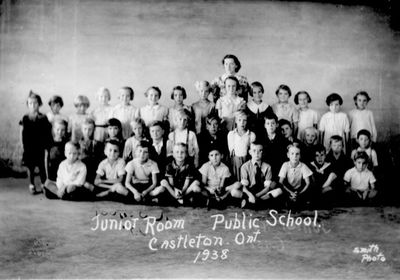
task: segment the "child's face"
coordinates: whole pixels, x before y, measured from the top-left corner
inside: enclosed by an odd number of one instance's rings
[[[236,72],[236,68],[237,66],[234,60],[235,59],[230,58],[226,58],[224,61],[224,65],[225,73],[231,75],[235,74]]]
[[[135,122],[134,121],[131,125],[133,133],[134,133],[135,137],[139,137],[139,138],[143,136],[143,126],[139,123]]]
[[[180,114],[176,116],[176,122],[177,128],[181,129],[185,129],[187,127],[188,119],[186,115]]]
[[[331,146],[331,150],[335,153],[339,153],[341,152],[343,148],[343,144],[342,141],[332,141]]]
[[[82,134],[84,138],[84,139],[89,140],[87,139],[92,139],[93,137],[94,130],[94,126],[91,124],[83,124],[82,127]]]
[[[200,98],[200,99],[205,100],[208,98],[210,91],[209,87],[206,87],[208,86],[204,83],[201,83],[199,86],[198,90]]]
[[[85,114],[88,107],[87,104],[81,103],[79,104],[78,104],[76,108],[77,108],[77,113],[80,114]]]
[[[368,103],[367,98],[363,95],[359,94],[357,97],[356,102],[357,108],[360,110],[364,110],[367,106]]]
[[[211,136],[212,135],[216,135],[216,134],[218,130],[218,121],[214,119],[212,120],[208,123],[207,124],[207,129]]]
[[[173,156],[174,160],[178,163],[182,163],[186,158],[186,148],[179,146],[175,145],[173,149]]]
[[[53,114],[55,115],[59,114],[59,113],[61,109],[61,105],[58,103],[52,103],[50,107]]]
[[[301,109],[302,108],[307,108],[308,106],[308,98],[306,94],[303,93],[298,95],[298,103]]]
[[[231,79],[227,79],[225,82],[225,86],[226,92],[227,94],[232,96],[237,94],[237,85],[236,81],[235,81]]]
[[[305,135],[305,139],[307,144],[312,145],[310,144],[314,144],[315,141],[317,136],[314,132],[315,131],[312,131],[306,130]]]
[[[221,153],[217,150],[213,150],[209,152],[209,157],[208,155],[209,160],[213,166],[219,166],[219,165],[221,162]]]
[[[116,161],[118,159],[119,155],[119,147],[116,145],[110,144],[112,143],[107,143],[105,149],[105,154],[108,160],[109,159],[111,161]]]
[[[35,113],[38,112],[39,108],[39,104],[36,98],[28,98],[27,103],[28,108],[31,113]]]
[[[65,156],[69,164],[76,162],[78,160],[79,152],[75,146],[70,144],[67,144],[65,147]]]
[[[140,160],[142,162],[146,162],[149,158],[149,152],[147,147],[138,147],[138,149],[136,153],[136,155]]]
[[[300,159],[300,149],[299,149],[296,147],[291,147],[288,152],[287,155],[289,159],[289,160],[292,164],[296,164],[299,163]]]
[[[355,163],[355,166],[358,172],[362,172],[363,171],[367,168],[367,164],[366,160],[362,158],[358,158],[354,163]]]
[[[326,156],[324,151],[316,151],[315,154],[315,160],[317,164],[322,165],[324,164],[325,160],[325,158]]]
[[[285,124],[282,127],[281,125],[281,129],[282,135],[286,138],[290,138],[292,135],[292,129],[289,125]]]
[[[289,92],[283,89],[279,89],[278,94],[277,94],[279,102],[283,103],[287,103],[289,99]]]
[[[276,119],[265,119],[265,121],[264,125],[266,130],[269,135],[272,134],[274,134],[276,131],[277,124],[275,120]]]
[[[183,104],[184,96],[182,91],[180,90],[174,90],[173,95],[173,100],[177,103],[175,104],[181,105]]]
[[[161,139],[162,139],[164,131],[163,130],[160,126],[157,125],[155,126],[150,127],[150,136],[153,140],[157,140],[157,141]]]
[[[54,139],[59,141],[63,139],[65,135],[66,129],[65,125],[58,123],[54,123],[53,128]]]
[[[370,143],[370,138],[365,135],[360,135],[357,140],[358,143],[361,149],[367,149],[369,147]]]
[[[131,100],[130,92],[128,90],[124,89],[120,89],[119,92],[119,98],[122,104],[127,105],[129,105]]]
[[[329,106],[329,108],[330,112],[334,113],[338,113],[340,109],[341,105],[340,106],[339,100],[335,100],[331,102]]]
[[[258,162],[261,161],[262,158],[263,148],[261,145],[257,145],[251,144],[249,152],[250,155],[253,160]]]
[[[253,88],[252,86],[253,101],[258,104],[262,102],[263,97],[263,93],[260,87],[258,87],[254,86]]]
[[[109,96],[107,92],[104,91],[100,93],[98,99],[99,97],[99,103],[102,105],[107,105],[109,102]]]
[[[116,138],[119,132],[119,128],[116,126],[108,126],[107,129],[108,134],[110,138]]]
[[[240,116],[236,117],[236,124],[238,129],[240,130],[244,130],[246,129],[247,121],[247,117],[245,116]]]
[[[150,105],[156,105],[158,102],[160,98],[159,94],[155,89],[152,89],[148,90],[147,94],[147,98]]]

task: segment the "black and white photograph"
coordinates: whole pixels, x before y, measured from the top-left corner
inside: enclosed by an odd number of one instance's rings
[[[393,0],[370,1],[362,0],[295,1],[261,0],[195,0],[1,0],[0,6],[0,205],[0,279],[386,279],[400,279],[400,4]]]

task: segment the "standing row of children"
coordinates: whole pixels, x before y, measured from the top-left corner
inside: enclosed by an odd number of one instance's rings
[[[350,199],[364,201],[376,196],[374,172],[378,166],[377,155],[371,145],[376,139],[376,129],[371,111],[366,108],[370,98],[366,92],[358,92],[354,98],[356,108],[347,115],[339,110],[343,102],[340,94],[332,93],[325,99],[330,110],[319,119],[317,112],[309,107],[312,97],[305,91],[299,91],[293,99],[298,108],[288,102],[292,94],[288,86],[280,85],[275,93],[279,101],[271,107],[263,101],[264,88],[260,82],[254,82],[249,86],[236,74],[239,61],[234,55],[226,55],[222,63],[229,70],[223,78],[223,86],[211,84],[206,81],[196,82],[196,88],[200,95],[200,100],[191,106],[185,105],[186,91],[182,86],[173,87],[171,98],[175,103],[173,107],[168,108],[160,104],[161,90],[157,87],[150,87],[145,93],[149,105],[137,109],[131,105],[134,95],[133,89],[126,87],[120,88],[120,104],[114,107],[109,106],[110,91],[102,87],[98,93],[100,106],[88,114],[89,99],[81,94],[74,101],[77,113],[69,117],[62,115],[63,99],[59,96],[53,96],[49,102],[51,110],[46,116],[38,112],[42,102],[39,95],[30,92],[27,102],[29,112],[21,120],[21,139],[24,150],[23,162],[28,168],[30,180],[29,188],[32,193],[37,192],[34,184],[34,170],[38,167],[43,190],[48,198],[83,199],[94,197],[112,199],[122,199],[128,202],[160,202],[191,203],[205,199],[210,203],[222,204],[259,205],[270,207],[304,205],[312,202],[318,205]]]

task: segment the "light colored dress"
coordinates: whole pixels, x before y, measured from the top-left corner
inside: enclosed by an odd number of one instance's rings
[[[226,127],[228,130],[232,130],[234,127],[234,113],[243,107],[244,110],[245,106],[245,102],[243,98],[236,96],[238,97],[233,97],[226,95],[217,100],[216,107],[218,111],[219,117],[225,121]]]
[[[362,110],[354,109],[349,112],[350,130],[350,136],[353,140],[357,138],[357,134],[361,129],[365,129],[369,131],[371,134],[371,140],[376,143],[377,136],[377,132],[373,115],[372,111],[371,111],[367,109]]]
[[[164,121],[168,120],[168,108],[162,105],[158,104],[152,106],[148,104],[140,108],[137,115],[139,117],[144,121],[146,126],[149,126],[149,124],[155,121]]]
[[[323,143],[327,151],[330,147],[330,137],[334,135],[341,136],[345,141],[345,134],[350,131],[350,126],[348,118],[346,114],[342,112],[335,113],[327,112],[321,118],[319,126],[319,131],[324,132],[324,136]],[[343,145],[344,151],[346,145]]]
[[[196,133],[199,134],[206,128],[206,119],[208,115],[212,112],[215,106],[215,104],[207,100],[200,100],[192,104],[192,108],[194,113],[194,117]]]
[[[298,123],[299,119],[299,113],[297,109],[293,104],[289,103],[279,103],[279,102],[272,105],[272,108],[274,112],[277,116],[279,121],[281,119],[285,119],[287,120],[293,124]]]
[[[231,75],[224,73],[224,74],[216,78],[211,82],[211,86],[218,86],[220,89],[220,95],[221,97],[226,95],[225,82],[226,78]],[[242,88],[247,89],[248,85],[248,81],[246,77],[238,74],[234,74],[233,76],[235,76],[238,80],[241,87],[242,85]],[[247,96],[247,92],[246,92],[242,94],[243,97],[243,95]]]
[[[304,141],[305,139],[305,129],[309,127],[314,127],[314,125],[318,125],[319,120],[317,111],[309,108],[306,110],[299,110],[298,134],[297,137],[300,141]]]
[[[132,133],[132,129],[130,125],[131,121],[135,119],[137,109],[134,106],[130,105],[121,104],[117,104],[111,111],[111,113],[110,117],[118,119],[121,123],[122,127],[122,134],[124,139],[126,139],[130,137]]]
[[[108,105],[107,106],[103,106],[95,108],[91,113],[91,115],[95,122],[95,124],[94,139],[98,141],[102,142],[108,137],[107,134],[107,122],[109,118],[110,118],[112,113],[113,107],[112,107]]]
[[[68,124],[68,132],[71,133],[71,141],[78,142],[83,136],[82,131],[82,127],[81,129],[83,122],[87,119],[85,118],[90,118],[90,115],[88,114],[75,114],[70,116]]]

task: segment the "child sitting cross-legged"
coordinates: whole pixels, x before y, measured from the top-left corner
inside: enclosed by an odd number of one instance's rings
[[[349,201],[352,203],[357,202],[365,202],[375,197],[377,193],[375,189],[375,184],[376,180],[372,172],[367,168],[369,159],[367,154],[363,151],[355,153],[354,157],[354,167],[346,171],[344,178],[344,182],[347,188],[346,191],[349,197]]]
[[[309,198],[309,194],[308,189],[310,185],[310,177],[313,173],[304,163],[300,162],[300,147],[298,143],[293,143],[288,146],[288,151],[287,156],[290,160],[283,164],[279,173],[279,182],[282,186],[287,195],[288,199],[288,204],[289,208],[299,206],[304,206],[307,202]]]
[[[174,201],[178,202],[179,204],[183,204],[184,200],[188,201],[193,202],[193,199],[196,194],[201,194],[200,184],[198,180],[196,180],[196,171],[193,164],[191,160],[188,159],[187,150],[187,145],[180,142],[173,145],[173,160],[167,165],[165,173],[165,178],[161,182],[162,191],[167,190],[172,197]]]
[[[126,178],[125,183],[126,188],[132,193],[135,201],[138,202],[156,202],[159,194],[163,192],[162,188],[156,188],[158,183],[158,179],[159,169],[157,163],[149,158],[149,151],[151,145],[149,141],[140,141],[140,142],[137,148],[136,157],[127,164],[126,169],[127,174]]]
[[[253,142],[250,146],[249,152],[251,159],[243,164],[241,168],[241,178],[240,185],[244,188],[242,189],[243,195],[243,199],[241,204],[242,209],[246,206],[271,206],[271,204],[267,205],[264,202],[273,198],[276,198],[282,194],[282,190],[278,188],[276,183],[272,181],[272,171],[270,165],[262,161],[263,155],[263,145],[259,142]]]
[[[107,196],[111,193],[114,193],[118,195],[124,196],[128,196],[128,191],[122,184],[123,178],[125,174],[125,163],[123,159],[119,157],[120,153],[120,146],[118,141],[114,140],[107,140],[105,144],[104,153],[107,158],[99,163],[96,173],[96,177],[94,183],[98,192],[96,196],[99,197],[103,197]]]

